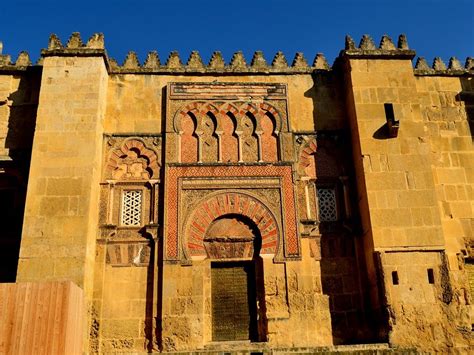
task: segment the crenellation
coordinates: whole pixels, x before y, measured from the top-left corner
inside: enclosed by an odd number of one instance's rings
[[[113,71],[111,72],[120,70],[120,66],[117,61],[116,59],[112,58],[109,57],[108,59],[110,70]]]
[[[427,62],[424,57],[419,57],[415,65],[414,71],[415,75],[420,76],[464,76],[469,74],[470,69],[468,68],[470,57],[466,58],[465,66],[455,57],[451,57],[448,65],[445,64],[443,60],[439,57],[434,58],[431,67]]]
[[[391,38],[387,35],[383,35],[380,42],[379,47],[380,49],[389,50],[396,50],[396,48]]]
[[[405,35],[400,35],[397,46],[397,48],[389,36],[385,35],[381,37],[379,48],[377,48],[372,38],[368,35],[364,34],[361,39],[358,48],[350,36],[346,36],[345,50],[341,51],[340,57],[342,56],[346,56],[354,58],[378,58],[382,59],[387,58],[398,58],[403,59],[408,58],[412,59],[415,55],[415,51],[409,49]]]
[[[150,69],[152,69],[151,70],[160,68],[160,60],[157,51],[153,51],[149,52],[143,66],[143,68]]]
[[[23,51],[18,55],[16,62],[15,60],[15,66],[29,66],[32,64],[28,53],[29,52]]]
[[[171,51],[169,55],[165,65],[167,69],[182,69],[183,67],[181,60],[177,51]]]
[[[355,42],[354,41],[350,35],[346,35],[345,40],[345,50],[355,50],[356,48]]]
[[[433,71],[424,57],[418,57],[415,66],[415,70],[422,71],[431,72]]]
[[[465,69],[469,71],[473,71],[474,69],[474,58],[470,57],[467,57],[465,63]]]
[[[210,59],[208,66],[209,69],[214,70],[223,70],[225,67],[225,62],[223,58],[222,53],[219,51],[214,51]]]
[[[200,71],[205,69],[205,67],[201,57],[198,51],[192,51],[187,62],[186,67],[187,69]]]
[[[312,67],[317,70],[329,70],[330,68],[330,67],[325,57],[322,53],[317,53],[313,62],[313,63]]]
[[[96,33],[91,35],[87,42],[86,47],[93,49],[103,49],[105,48],[104,37],[103,33]]]
[[[136,52],[132,51],[129,51],[123,62],[122,67],[124,69],[139,69],[140,67],[140,63],[137,56]]]
[[[245,58],[242,51],[237,51],[232,57],[229,66],[231,70],[236,71],[243,71],[247,69],[247,66]]]
[[[448,70],[459,71],[457,70],[464,71],[464,68],[459,60],[455,57],[451,57],[448,66]]]
[[[272,61],[272,68],[279,70],[283,70],[288,69],[288,63],[284,54],[280,51],[278,51],[275,55]]]
[[[442,59],[443,58],[437,57],[435,57],[433,61],[432,68],[433,69],[436,71],[446,71],[447,69],[446,65]]]
[[[83,44],[81,36],[79,32],[73,32],[69,38],[67,44],[66,43],[66,48],[72,48],[74,49],[84,47],[85,45]]]
[[[309,68],[308,64],[302,52],[297,52],[293,60],[291,67],[295,69],[305,69]]]
[[[12,65],[11,56],[6,54],[1,54],[0,57],[0,67],[6,66],[10,66]]]
[[[376,50],[376,46],[371,36],[364,34],[361,39],[358,48],[362,50]]]
[[[258,70],[266,70],[269,68],[265,59],[262,51],[256,51],[253,56],[250,65],[251,69]]]
[[[51,50],[64,48],[59,38],[56,34],[51,34],[49,38],[48,49]]]
[[[409,50],[409,48],[407,38],[405,34],[400,34],[398,39],[397,48],[403,50]]]

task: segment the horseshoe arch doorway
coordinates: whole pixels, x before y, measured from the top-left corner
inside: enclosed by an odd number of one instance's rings
[[[228,214],[217,218],[211,223],[205,234],[204,243],[207,255],[211,260],[211,301],[212,341],[266,341],[266,315],[263,280],[263,263],[259,254],[262,240],[260,232],[254,222],[245,216],[234,214]]]

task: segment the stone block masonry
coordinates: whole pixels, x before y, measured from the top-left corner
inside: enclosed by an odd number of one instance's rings
[[[53,34],[38,63],[32,64],[25,51],[13,63],[11,56],[0,53],[0,315],[0,352],[71,353],[131,353],[244,351],[280,352],[363,349],[333,347],[338,345],[380,343],[376,351],[414,351],[466,353],[472,348],[474,239],[473,58],[468,58],[464,66],[454,57],[446,64],[438,57],[430,67],[422,57],[412,66],[415,54],[402,34],[396,43],[384,35],[378,46],[365,34],[358,45],[349,37],[333,66],[319,52],[311,63],[299,52],[290,63],[280,51],[270,61],[258,50],[251,59],[237,51],[228,62],[216,51],[206,65],[196,50],[184,62],[175,51],[162,62],[157,52],[150,52],[143,64],[134,52],[129,52],[122,64],[107,56],[103,35],[97,33],[85,42],[74,32],[65,45]]]

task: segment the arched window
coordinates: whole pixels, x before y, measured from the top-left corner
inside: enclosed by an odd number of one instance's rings
[[[201,142],[202,152],[201,161],[206,162],[216,162],[217,160],[218,153],[217,136],[215,132],[216,130],[216,119],[214,115],[210,112],[206,113],[208,114],[202,116],[201,130],[202,130]]]
[[[241,140],[242,148],[242,160],[245,162],[256,162],[258,159],[258,154],[257,137],[255,133],[256,124],[256,120],[254,116],[248,111],[242,118],[242,136]]]
[[[238,139],[235,133],[235,119],[230,112],[225,115],[221,116],[221,122],[222,132],[220,144],[221,144],[221,162],[238,162]]]
[[[197,121],[195,116],[191,112],[187,112],[189,113],[183,117],[181,123],[182,130],[180,146],[181,146],[181,162],[198,162],[198,140],[197,136],[195,132],[196,131]]]
[[[277,137],[275,133],[275,119],[271,113],[267,112],[262,118],[261,120],[262,134],[261,138],[262,152],[262,161],[278,161],[277,141]]]

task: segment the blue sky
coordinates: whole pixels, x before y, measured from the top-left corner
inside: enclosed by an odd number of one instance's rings
[[[38,58],[40,49],[46,47],[50,33],[56,33],[65,44],[72,31],[80,31],[85,41],[93,32],[104,32],[107,52],[121,63],[129,50],[136,50],[142,63],[148,51],[157,50],[163,63],[171,50],[179,50],[182,61],[186,61],[191,50],[198,50],[206,62],[214,50],[221,50],[227,63],[235,51],[242,49],[249,63],[254,50],[263,50],[268,63],[279,49],[283,51],[290,62],[296,51],[303,51],[308,61],[312,61],[316,53],[323,52],[331,63],[344,45],[345,34],[350,34],[358,44],[363,33],[371,34],[377,45],[382,34],[388,34],[395,40],[401,32],[407,35],[409,45],[430,62],[437,56],[441,56],[446,63],[452,55],[464,62],[467,56],[474,56],[474,0],[368,0],[364,1],[334,0],[319,1],[301,0],[233,0],[186,0],[177,1],[149,0],[109,0],[43,1],[12,0],[0,6],[0,39],[4,44],[3,53],[11,54],[14,59],[21,50],[27,50],[34,59]]]

